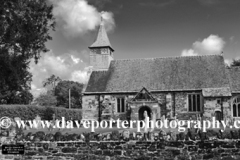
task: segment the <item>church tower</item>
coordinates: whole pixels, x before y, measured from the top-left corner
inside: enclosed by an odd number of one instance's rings
[[[101,18],[101,22],[96,39],[93,44],[89,47],[90,51],[90,66],[92,66],[94,71],[101,71],[108,70],[110,63],[113,59],[113,53],[114,51],[111,45],[106,32],[104,25],[103,18]]]

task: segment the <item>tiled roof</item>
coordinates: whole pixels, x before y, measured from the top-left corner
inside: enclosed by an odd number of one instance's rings
[[[104,92],[106,88],[107,82],[109,78],[110,74],[109,75],[109,71],[93,71],[90,76],[89,81],[86,88],[85,92],[91,91],[92,93],[92,91],[97,92]]]
[[[232,67],[229,69],[227,69],[227,70],[229,74],[229,78],[231,86],[232,93],[233,92],[240,92],[240,66],[238,67]]]
[[[105,29],[104,24],[103,22],[102,22],[99,28],[97,37],[93,44],[88,48],[101,47],[110,47],[112,50],[112,46],[111,45]]]
[[[177,57],[162,58],[140,59],[118,60],[113,60],[111,63],[108,71],[94,71],[91,76],[85,92],[137,92],[140,88],[145,87],[150,91],[162,91],[185,90],[193,90],[205,88],[220,88],[229,87],[229,83],[225,68],[224,59],[222,55],[209,55],[205,56],[199,56]]]

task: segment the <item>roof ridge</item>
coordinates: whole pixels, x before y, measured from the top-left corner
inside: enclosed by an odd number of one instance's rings
[[[180,58],[195,57],[200,57],[215,56],[222,56],[223,58],[223,55],[219,54],[211,54],[207,55],[203,55],[189,56],[176,56],[164,57],[160,57],[146,58],[140,58],[126,59],[116,59],[112,61],[121,61],[136,60],[147,60],[162,59],[167,59],[176,58],[174,59]]]
[[[91,71],[94,72],[108,72],[108,70],[94,70],[96,71]]]

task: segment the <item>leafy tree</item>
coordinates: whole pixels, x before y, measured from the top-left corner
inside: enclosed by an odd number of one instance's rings
[[[238,59],[233,59],[232,64],[231,62],[231,67],[238,66],[240,66],[240,58]]]
[[[51,75],[50,77],[46,79],[43,83],[43,87],[47,87],[50,86],[51,88],[47,90],[47,92],[46,93],[42,93],[35,99],[33,104],[39,105],[42,106],[56,106],[57,104],[57,99],[55,95],[55,88],[58,82],[63,81],[60,78],[54,75]]]
[[[62,81],[60,82],[59,82],[55,89],[55,95],[57,98],[57,105],[60,106],[69,107],[69,90],[70,88],[71,98],[71,107],[74,108],[81,108],[81,95],[83,87],[83,84],[77,82],[71,81]]]
[[[34,104],[42,106],[56,106],[57,102],[56,95],[55,97],[52,91],[47,91],[46,93],[42,93],[35,99],[33,104]]]
[[[43,83],[43,87],[45,87],[50,86],[54,91],[55,89],[55,88],[58,83],[58,82],[62,81],[60,78],[54,75],[51,75],[50,77],[46,79]]]
[[[0,78],[0,104],[27,104],[31,101],[33,97],[30,92],[31,87],[32,75],[28,70],[30,61],[34,59],[36,63],[40,57],[40,53],[43,53],[48,51],[44,43],[51,39],[50,30],[54,30],[55,22],[52,13],[52,6],[47,4],[46,0],[8,0],[4,1],[1,1],[0,10]]]

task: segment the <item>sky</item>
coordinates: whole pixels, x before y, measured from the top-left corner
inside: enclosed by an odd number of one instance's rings
[[[51,32],[52,40],[45,44],[50,51],[42,55],[37,65],[33,61],[30,65],[30,71],[33,75],[32,88],[32,92],[35,97],[45,91],[42,85],[43,81],[53,74],[60,77],[63,80],[70,80],[82,83],[86,83],[88,79],[89,63],[89,46],[95,41],[102,14],[111,44],[114,50],[114,59],[154,58],[158,57],[189,56],[215,54],[219,54],[223,52],[225,62],[229,64],[233,58],[240,58],[240,0],[48,0],[53,6],[53,14],[56,20],[56,30]]]

